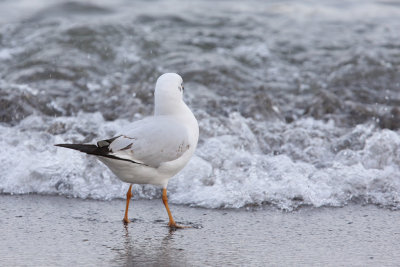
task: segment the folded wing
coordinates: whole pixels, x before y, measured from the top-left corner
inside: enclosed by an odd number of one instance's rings
[[[98,142],[98,147],[107,147],[110,154],[118,158],[129,160],[157,168],[160,164],[180,158],[190,147],[187,128],[174,119],[164,116],[155,116],[134,123],[121,135],[108,140],[103,140]]]

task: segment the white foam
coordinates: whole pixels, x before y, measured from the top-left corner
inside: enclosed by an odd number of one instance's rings
[[[199,146],[196,154],[185,169],[169,182],[170,202],[210,208],[235,208],[272,204],[282,209],[291,210],[301,205],[324,206],[340,206],[354,200],[397,208],[400,207],[400,137],[398,132],[378,129],[368,125],[360,125],[350,131],[338,128],[331,122],[326,123],[310,119],[300,120],[291,124],[279,122],[268,122],[255,124],[252,120],[243,118],[238,114],[233,114],[226,122],[221,135],[206,137]],[[0,156],[0,189],[2,193],[24,194],[28,193],[57,194],[75,197],[101,199],[124,198],[127,185],[118,180],[108,169],[93,157],[70,150],[54,147],[53,144],[63,142],[76,142],[84,140],[92,133],[98,133],[90,142],[115,135],[126,121],[118,120],[111,122],[105,121],[99,113],[81,113],[75,118],[70,117],[48,118],[30,116],[14,127],[0,126],[0,146],[4,149]],[[159,197],[160,189],[150,186],[134,186],[134,197],[147,198]],[[265,133],[263,139],[252,131],[262,129]],[[267,146],[268,153],[263,152],[262,145],[264,141]],[[201,125],[211,125],[204,121]]]
[[[271,203],[283,209],[290,210],[301,205],[324,206],[340,206],[354,200],[386,206],[398,207],[400,194],[399,147],[400,135],[394,131],[377,129],[368,125],[360,125],[350,132],[345,133],[344,129],[337,129],[332,122],[325,123],[309,119],[298,121],[292,125],[278,124],[274,127],[282,127],[276,137],[283,139],[280,155],[252,153],[237,146],[241,141],[239,136],[221,136],[210,138],[198,149],[197,155],[203,158],[195,158],[176,180],[169,182],[174,193],[173,200],[178,203],[189,204],[212,208],[225,207],[236,208],[251,205],[261,205],[265,203]],[[185,177],[190,177],[194,165],[203,166],[195,171],[194,184],[185,184]],[[337,144],[348,139],[354,140],[348,142],[348,148],[338,151]],[[353,136],[359,136],[356,140]]]

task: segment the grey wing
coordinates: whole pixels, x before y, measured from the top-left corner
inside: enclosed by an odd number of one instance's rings
[[[185,126],[172,119],[159,116],[157,117],[153,117],[133,123],[128,131],[112,140],[108,146],[110,153],[117,157],[141,163],[150,166],[158,167],[161,163],[171,161],[177,159],[183,155],[190,147],[188,132]]]

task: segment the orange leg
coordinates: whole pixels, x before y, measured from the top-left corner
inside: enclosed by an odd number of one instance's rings
[[[128,212],[130,200],[132,196],[131,187],[132,189],[132,184],[131,184],[126,195],[127,196],[126,207],[124,219],[123,218],[124,223],[130,223],[130,220],[128,218]]]
[[[178,225],[176,223],[173,218],[170,210],[168,204],[167,192],[166,188],[163,188],[162,197],[163,202],[166,209],[169,217],[169,221],[168,225],[169,227],[174,229],[179,228],[186,228],[186,227]]]

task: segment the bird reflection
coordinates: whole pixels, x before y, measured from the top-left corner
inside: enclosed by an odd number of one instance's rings
[[[128,225],[126,224],[124,224],[124,254],[125,262],[128,263],[133,263],[134,261],[134,257],[132,252],[133,250],[133,245],[130,238],[129,233]],[[125,265],[128,266],[130,265]],[[131,266],[133,266],[132,264]]]
[[[154,236],[145,238],[144,235],[140,235],[142,229],[133,229],[131,225],[124,225],[123,234],[123,249],[118,250],[117,262],[121,262],[124,266],[139,266],[146,265],[169,266],[185,265],[185,254],[184,250],[176,248],[175,235],[177,229],[168,229],[164,237],[158,233]]]

